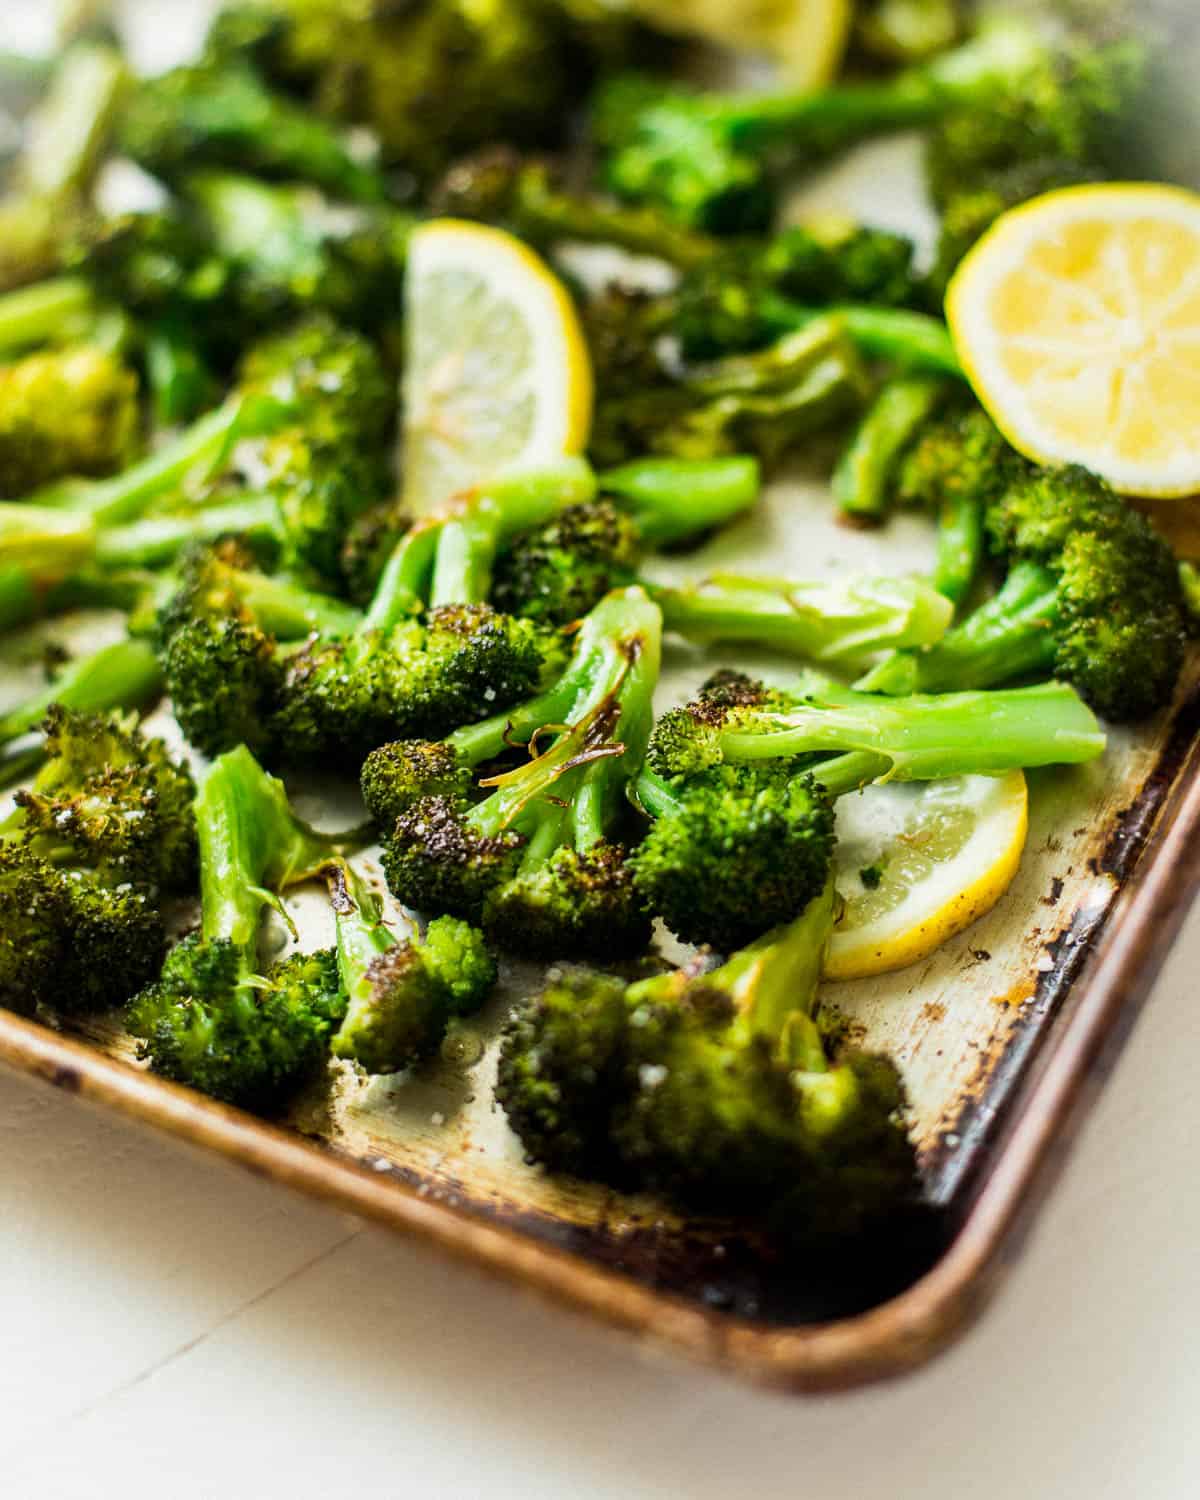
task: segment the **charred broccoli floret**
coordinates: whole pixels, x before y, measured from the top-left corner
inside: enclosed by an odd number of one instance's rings
[[[479,932],[463,921],[443,916],[431,922],[425,932],[400,941],[381,918],[376,898],[354,872],[339,866],[330,873],[330,890],[336,916],[338,959],[342,985],[348,1001],[345,1017],[331,1044],[333,1055],[354,1061],[371,1074],[390,1073],[418,1062],[439,1047],[450,1021],[479,1009],[495,982],[496,968]]]
[[[385,843],[384,866],[389,885],[400,900],[425,911],[446,912],[477,922],[507,946],[530,954],[637,952],[649,941],[649,923],[633,888],[621,835],[627,785],[639,766],[652,720],[651,699],[658,672],[661,627],[659,611],[638,588],[608,595],[581,624],[572,662],[559,681],[538,698],[450,737],[444,746],[390,746],[369,757],[363,772],[363,794],[374,817],[395,816]],[[510,747],[529,745],[529,759],[479,782],[486,798],[471,802],[466,773]]]
[[[20,496],[67,475],[103,476],[121,468],[131,457],[140,437],[136,376],[116,357],[93,348],[83,346],[32,355],[0,369],[0,496]]]
[[[346,1007],[334,951],[294,955],[264,969],[257,952],[263,910],[277,904],[277,892],[318,872],[336,855],[336,840],[317,834],[294,818],[281,782],[267,775],[244,746],[219,758],[208,771],[195,803],[200,859],[202,918],[200,933],[184,939],[168,956],[158,979],[132,998],[126,1016],[129,1031],[141,1039],[140,1053],[157,1072],[223,1100],[261,1108],[272,1106],[319,1065]]]
[[[800,915],[707,973],[697,966],[631,984],[579,971],[558,976],[548,991],[512,1019],[503,1042],[496,1093],[529,1153],[553,1168],[629,1181],[667,1194],[704,1211],[749,1213],[792,1238],[821,1239],[859,1232],[915,1191],[915,1163],[903,1124],[904,1089],[894,1066],[884,1057],[835,1047],[814,1018],[818,977],[834,914],[831,884]]]
[[[1037,470],[1025,466],[1014,471],[986,506],[986,528],[993,551],[1009,571],[999,592],[924,653],[898,653],[868,674],[859,685],[870,692],[943,692],[998,684],[1020,678],[1056,675],[1071,683],[1102,716],[1119,721],[1142,719],[1170,701],[1182,664],[1186,624],[1177,566],[1170,548],[1145,517],[1124,504],[1101,480],[1081,469]]]
[[[60,1010],[95,1010],[122,1000],[155,972],[165,945],[159,899],[186,886],[196,860],[191,778],[185,767],[170,758],[162,741],[144,739],[131,721],[118,715],[88,715],[56,706],[45,719],[45,762],[29,789],[18,791],[14,810],[0,825],[0,896],[10,916],[0,968],[0,993],[9,1007],[30,1011],[43,1003]],[[20,962],[20,948],[27,948],[31,961],[27,973]],[[19,898],[28,902],[24,915],[16,908]]]

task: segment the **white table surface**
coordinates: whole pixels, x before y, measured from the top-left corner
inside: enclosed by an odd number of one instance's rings
[[[1200,1228],[1194,1149],[1200,1129],[1200,1016],[1193,983],[1200,953],[1200,913],[1190,923],[1021,1263],[982,1322],[948,1357],[902,1383],[814,1402],[764,1393],[686,1366],[639,1356],[622,1339],[371,1228],[0,1069],[0,1494],[13,1500],[151,1500],[479,1496],[545,1500],[658,1497],[850,1500],[877,1495],[893,1500],[1183,1500],[1200,1494],[1197,1244]]]

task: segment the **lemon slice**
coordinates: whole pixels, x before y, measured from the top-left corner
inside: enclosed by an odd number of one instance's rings
[[[631,8],[667,30],[697,35],[740,51],[761,52],[776,60],[786,73],[789,83],[798,88],[816,88],[831,81],[839,68],[849,34],[853,11],[849,0],[632,0]]]
[[[994,906],[1016,874],[1027,834],[1027,790],[1023,772],[1015,771],[1001,777],[967,776],[932,782],[881,784],[838,800],[835,884],[845,906],[827,954],[825,974],[833,980],[857,979],[898,969],[923,959]]]
[[[1130,496],[1173,497],[1200,491],[1200,194],[1169,186],[1117,183],[1073,188],[1044,195],[1003,216],[966,257],[950,285],[945,308],[958,354],[978,397],[1014,447],[1041,463],[1081,463]]]
[[[432,221],[416,230],[410,242],[406,275],[406,359],[403,393],[405,415],[403,461],[406,499],[417,513],[427,513],[450,497],[498,472],[543,464],[584,449],[591,420],[592,380],[586,343],[571,298],[544,262],[517,238],[490,227],[447,219]]]

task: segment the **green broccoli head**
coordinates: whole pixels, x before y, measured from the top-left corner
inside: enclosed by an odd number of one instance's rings
[[[624,982],[588,970],[568,968],[552,971],[549,984],[534,1000],[514,1011],[506,1025],[498,1066],[496,1096],[530,1157],[551,1170],[612,1181],[623,1175],[611,1133],[611,1119],[622,1076],[627,1024]]]
[[[1026,469],[1002,487],[987,508],[985,524],[992,553],[1009,562],[1020,560],[1053,567],[1071,537],[1083,533],[1104,538],[1120,535],[1130,529],[1149,529],[1103,481],[1080,466],[1060,468]]]
[[[927,145],[926,174],[936,204],[949,204],[968,185],[982,186],[998,173],[1035,161],[1055,160],[1087,167],[1099,164],[1110,136],[1138,99],[1146,77],[1147,49],[1143,41],[1130,37],[1101,37],[1069,37],[1062,44],[1045,46],[1034,64],[992,97],[986,108],[967,108],[950,112],[936,125]]]
[[[101,875],[109,884],[132,881],[169,892],[186,888],[195,870],[194,782],[186,766],[172,757],[161,739],[148,739],[137,730],[135,717],[118,713],[88,714],[54,705],[44,724],[46,761],[29,789],[17,792],[16,822],[26,843],[36,852],[59,861],[66,858]]]
[[[41,999],[52,993],[67,944],[69,901],[61,879],[51,865],[31,854],[24,845],[0,842],[0,1005],[21,1014],[31,1014]]]
[[[491,891],[516,874],[524,841],[520,834],[508,828],[495,833],[477,831],[466,819],[466,806],[456,797],[438,795],[424,797],[400,814],[384,846],[382,861],[389,888],[402,902],[419,910],[451,914],[479,924]]]
[[[945,502],[985,501],[998,494],[1024,466],[982,408],[973,406],[964,411],[948,413],[926,424],[914,444],[904,453],[895,482],[895,497],[900,503],[937,513]]]
[[[821,890],[829,869],[835,841],[833,803],[822,787],[786,760],[763,767],[723,764],[670,784],[652,826],[631,860],[636,888],[646,904],[680,938],[729,952],[793,916]],[[639,785],[653,804],[645,779]]]
[[[53,1009],[63,1012],[94,1012],[120,1003],[157,974],[165,945],[165,932],[156,894],[151,888],[127,883],[110,885],[86,870],[71,870],[60,873],[66,900],[66,941],[52,988],[44,997]]]
[[[472,788],[471,767],[463,763],[453,747],[442,741],[399,741],[386,743],[372,751],[364,760],[360,781],[363,799],[371,818],[382,828],[390,828],[398,817],[423,797],[440,796],[465,805]]]
[[[390,1073],[418,1062],[437,1048],[451,1019],[477,1010],[495,983],[497,969],[478,930],[453,917],[440,917],[431,922],[424,935],[394,944],[376,955],[351,987],[351,1003],[332,1044],[333,1055],[355,1061],[370,1074]]]
[[[643,953],[650,942],[651,924],[643,891],[637,886],[625,847],[603,839],[585,851],[563,846],[531,871],[520,871],[489,893],[482,912],[483,929],[498,943],[506,943],[527,956],[551,958],[569,953],[585,958],[624,957]]]
[[[319,1064],[345,1008],[335,953],[331,950],[286,958],[252,983],[245,980],[242,954],[233,942],[190,936],[177,945],[167,957],[158,980],[133,998],[127,1012],[127,1027],[140,1041],[139,1053],[160,1074],[222,1100],[256,1108],[270,1108]]]
[[[0,496],[20,496],[68,475],[100,476],[115,472],[132,458],[140,433],[136,377],[114,356],[92,347],[81,346],[31,355],[0,369]]]
[[[640,555],[638,528],[632,518],[606,499],[568,507],[542,528],[515,540],[510,550],[497,561],[491,596],[496,608],[550,625],[567,625],[585,615],[602,597],[630,575]]]

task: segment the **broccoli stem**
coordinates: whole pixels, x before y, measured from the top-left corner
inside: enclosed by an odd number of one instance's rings
[[[1087,762],[1104,752],[1106,739],[1095,717],[1071,687],[1052,682],[1020,689],[910,696],[889,700],[858,692],[833,692],[826,703],[820,700],[785,711],[756,711],[745,729],[719,729],[715,735],[722,756],[732,762],[748,762],[820,751],[870,751],[889,759],[889,780],[926,780],[966,774],[999,774],[1011,769]]]
[[[283,783],[263,770],[244,744],[215,759],[197,794],[195,808],[200,856],[201,930],[204,942],[223,940],[232,943],[242,955],[245,978],[258,971],[258,933],[264,907],[278,905],[276,892],[317,875],[345,846],[349,836],[320,834],[297,819],[289,805]]]
[[[768,312],[779,332],[805,326],[818,318],[833,316],[840,320],[853,343],[870,358],[892,362],[906,369],[962,378],[964,373],[948,329],[940,319],[926,314],[900,309],[841,303],[823,307],[806,307],[775,296],[766,299]]]
[[[994,91],[1023,76],[1044,56],[1044,45],[1032,27],[1017,22],[993,22],[968,41],[926,63],[905,69],[883,84],[839,86],[799,95],[786,94],[711,96],[709,118],[726,124],[737,143],[760,148],[773,144],[799,146],[816,143],[827,148],[842,146],[867,134],[929,123],[953,108],[986,104]]]
[[[34,579],[53,579],[69,575],[94,557],[96,526],[89,516],[25,502],[0,501],[0,567],[22,571]]]
[[[615,496],[633,516],[642,546],[649,549],[669,547],[726,524],[753,505],[761,488],[761,470],[754,457],[739,455],[725,458],[693,460],[679,459],[639,459],[605,471],[598,477],[599,492]]]
[[[33,118],[18,169],[22,186],[37,193],[54,196],[82,188],[93,174],[103,152],[128,79],[121,54],[112,46],[82,42],[73,45],[63,54],[47,92]]]
[[[568,457],[543,468],[498,476],[465,496],[457,497],[410,529],[389,558],[363,620],[363,630],[387,629],[430,605],[479,603],[486,601],[496,551],[509,538],[544,523],[567,506],[588,501],[595,495],[595,475],[584,459]]]
[[[663,611],[665,627],[695,642],[740,641],[769,647],[814,661],[833,664],[853,662],[892,645],[928,646],[942,638],[954,613],[947,599],[923,580],[858,577],[830,582],[716,574],[697,586],[679,589],[648,586]]]
[[[156,418],[161,425],[170,426],[193,420],[207,403],[213,387],[213,375],[206,362],[197,333],[187,320],[176,315],[168,315],[160,318],[146,330],[144,342],[145,369]]]
[[[158,451],[111,478],[70,486],[40,495],[36,499],[86,514],[98,525],[105,526],[138,519],[155,499],[179,485],[193,470],[213,471],[222,461],[233,444],[249,426],[257,426],[267,408],[254,398],[235,397],[201,418]]]
[[[832,475],[833,496],[843,511],[857,517],[880,518],[885,512],[896,460],[941,401],[947,389],[943,381],[929,377],[913,376],[896,378],[887,383],[865,415]]]
[[[616,792],[642,762],[652,722],[652,696],[658,675],[661,617],[656,606],[638,589],[609,595],[589,615],[596,647],[586,653],[588,666],[574,675],[579,688],[561,732],[550,747],[513,771],[492,779],[493,794],[469,811],[465,819],[478,833],[491,837],[511,828],[530,839],[523,862],[531,867],[541,864],[562,841],[568,817],[577,848],[586,849],[599,840],[611,822]],[[552,728],[554,723],[543,719],[537,728]],[[577,803],[581,795],[584,803],[581,822]]]
[[[7,631],[18,625],[25,624],[37,617],[40,606],[40,593],[34,578],[28,569],[20,566],[0,565],[0,630]]]
[[[960,605],[970,592],[979,574],[984,555],[984,505],[977,496],[955,495],[945,498],[940,504],[937,521],[937,545],[932,580],[934,587],[955,605]]]
[[[280,530],[278,505],[273,496],[253,495],[248,498],[219,505],[203,505],[178,514],[145,517],[123,524],[104,527],[96,533],[94,556],[97,563],[109,568],[156,567],[172,562],[190,544],[235,535],[252,540],[277,538]]]
[[[51,341],[59,335],[63,327],[89,315],[94,307],[91,288],[85,279],[74,276],[60,276],[0,295],[0,357],[8,358],[31,347]]]
[[[144,641],[123,640],[74,661],[46,688],[0,716],[0,746],[36,729],[53,703],[85,712],[99,712],[116,708],[139,708],[158,698],[164,684],[155,652]]]
[[[915,654],[900,653],[879,664],[856,685],[861,691],[902,696],[913,693],[945,693],[965,689],[986,688],[1018,677],[1053,671],[1056,652],[1054,626],[1058,613],[1057,584],[1052,574],[1035,563],[1020,563],[1011,569],[999,592],[973,612],[926,652]]]

